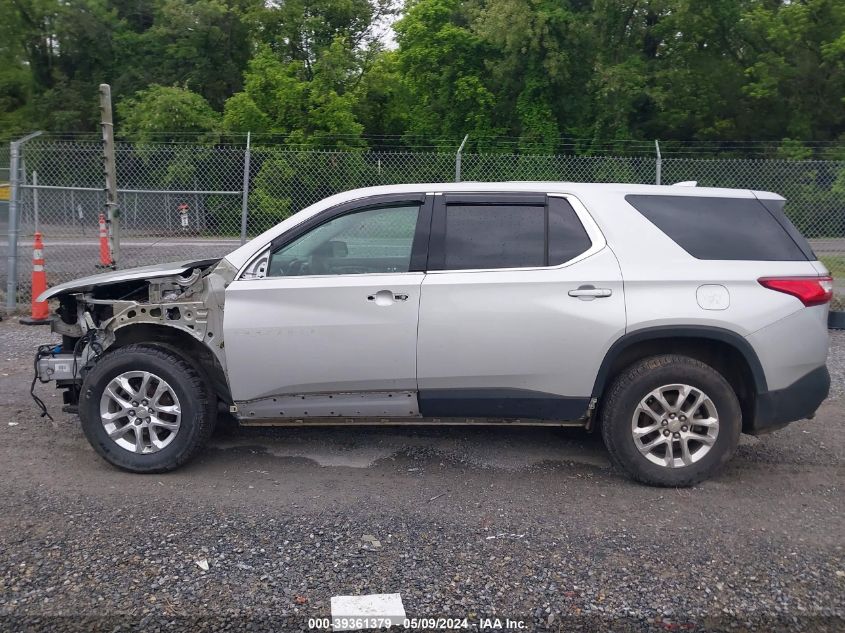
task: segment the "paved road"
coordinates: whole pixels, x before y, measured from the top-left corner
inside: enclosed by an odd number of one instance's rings
[[[121,241],[121,269],[162,262],[221,257],[236,249],[241,243],[236,239],[214,239],[192,238],[179,240],[172,238],[129,238]],[[103,272],[96,267],[99,262],[99,239],[67,238],[63,239],[47,239],[44,243],[45,267],[47,271],[48,284],[52,285],[83,276]],[[31,269],[32,243],[30,239],[20,241],[18,250],[19,264],[19,278],[23,294],[28,300],[29,274]],[[5,287],[8,247],[7,242],[0,242],[0,273]]]
[[[464,616],[475,631],[483,617],[522,621],[526,630],[579,631],[845,631],[845,468],[845,399],[826,402],[818,417],[760,439],[746,438],[724,475],[690,490],[656,489],[635,485],[610,468],[602,444],[584,432],[525,428],[344,428],[219,431],[200,459],[173,474],[141,477],[115,471],[92,453],[73,418],[59,413],[57,399],[46,387],[37,388],[57,419],[53,424],[36,416],[28,395],[31,349],[49,333],[5,321],[0,328],[0,630],[239,630],[308,629],[308,617],[329,616],[331,596],[399,592],[408,617]],[[845,386],[845,334],[837,333],[831,360],[838,395]]]
[[[831,238],[829,239],[817,239],[809,240],[814,251],[819,255],[826,254],[841,255],[845,256],[845,238]]]

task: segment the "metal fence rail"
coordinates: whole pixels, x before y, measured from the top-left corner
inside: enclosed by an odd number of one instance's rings
[[[121,230],[121,268],[170,260],[222,256],[240,244],[242,224],[250,238],[310,204],[339,191],[370,185],[452,181],[457,173],[455,153],[296,151],[278,147],[235,145],[204,146],[178,143],[147,145],[116,144],[118,195]],[[835,275],[845,280],[845,162],[744,159],[490,154],[460,154],[460,179],[468,181],[533,180],[650,183],[695,180],[701,185],[776,191],[789,199],[785,210]],[[18,174],[6,173],[18,186],[19,238],[15,249],[4,230],[0,266],[7,278],[11,258],[18,257],[17,302],[29,301],[32,236],[37,228],[44,236],[46,265],[50,285],[98,271],[98,218],[105,205],[101,142],[36,137],[21,145]],[[6,153],[0,157],[0,182],[6,165]],[[843,297],[845,287],[836,289]]]
[[[10,174],[9,164],[10,156],[10,146],[8,142],[0,141],[0,241],[3,244],[9,244],[9,200],[8,200],[10,192],[9,186]],[[5,265],[4,261],[0,266]]]

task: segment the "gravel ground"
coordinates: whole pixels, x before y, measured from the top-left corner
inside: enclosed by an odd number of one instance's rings
[[[55,416],[54,424],[38,417],[28,395],[33,346],[51,337],[44,328],[26,328],[6,320],[0,328],[0,630],[308,630],[308,617],[328,617],[330,596],[400,592],[408,617],[466,617],[474,630],[484,618],[518,619],[526,630],[581,631],[842,631],[845,627],[845,528],[842,491],[845,480],[845,333],[833,333],[830,364],[835,393],[816,417],[761,438],[744,438],[734,460],[720,477],[689,490],[656,489],[635,485],[609,467],[601,442],[581,431],[540,428],[245,429],[218,433],[207,451],[187,467],[169,475],[135,476],[113,470],[90,450],[73,417],[59,413],[58,398],[44,386],[38,389]],[[362,538],[375,535],[380,548]]]
[[[832,378],[830,398],[841,398],[845,397],[845,330],[830,330],[830,351],[828,361],[828,368]]]

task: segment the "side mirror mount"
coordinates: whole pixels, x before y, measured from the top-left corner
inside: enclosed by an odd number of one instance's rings
[[[348,246],[346,242],[338,240],[333,240],[329,242],[331,249],[331,258],[344,258],[348,256]]]
[[[323,258],[329,258],[333,259],[338,258],[343,258],[348,256],[348,247],[346,242],[338,240],[330,240],[317,247],[311,254],[313,256]]]

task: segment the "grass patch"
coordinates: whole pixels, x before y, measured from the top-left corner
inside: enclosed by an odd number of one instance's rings
[[[841,281],[845,280],[845,256],[839,255],[823,255],[818,258],[828,269],[835,280]],[[841,284],[838,289],[835,281],[834,296],[831,305],[831,309],[840,311],[845,310],[845,298],[841,289]]]
[[[836,278],[842,279],[845,278],[845,256],[837,255],[823,255],[818,258],[828,269],[832,275]]]

